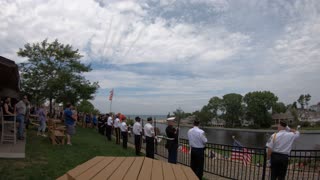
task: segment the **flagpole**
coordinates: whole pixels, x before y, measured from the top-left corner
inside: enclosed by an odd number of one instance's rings
[[[112,111],[112,99],[110,102],[110,114]]]

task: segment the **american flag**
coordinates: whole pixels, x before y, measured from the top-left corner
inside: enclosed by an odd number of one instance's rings
[[[248,149],[243,147],[240,142],[234,139],[232,151],[231,158],[233,160],[239,160],[244,162],[242,163],[246,166],[251,163],[252,156],[253,155],[249,153]]]
[[[113,88],[110,92],[109,96],[109,100],[112,101],[114,90]]]

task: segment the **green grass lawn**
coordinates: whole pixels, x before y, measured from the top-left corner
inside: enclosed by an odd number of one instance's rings
[[[96,156],[134,156],[135,154],[132,148],[125,150],[120,145],[116,145],[114,141],[110,142],[106,142],[104,137],[96,132],[94,129],[86,129],[77,127],[77,132],[72,140],[73,146],[61,145],[51,145],[48,138],[45,138],[40,136],[36,136],[36,131],[32,128],[28,130],[27,134],[26,155],[26,159],[0,159],[0,179],[12,179],[17,180],[21,179],[36,180],[54,179],[64,174],[69,170],[86,161]]]

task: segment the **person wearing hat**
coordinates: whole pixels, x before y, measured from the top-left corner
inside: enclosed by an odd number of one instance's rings
[[[168,162],[171,163],[176,164],[177,162],[177,158],[178,140],[178,130],[172,126],[175,124],[174,119],[175,121],[175,117],[170,117],[172,118],[168,118],[167,121],[168,125],[166,129],[166,134],[168,138],[167,141],[166,147],[168,150]]]
[[[139,117],[135,117],[135,121],[136,121],[133,126],[133,130],[132,130],[134,135],[135,145],[136,155],[138,156],[140,155],[141,147],[141,139],[142,131],[142,127],[140,123],[141,118]]]
[[[116,138],[116,144],[120,144],[120,122],[119,115],[116,115],[115,118],[113,126],[114,124],[114,126]]]
[[[200,123],[198,120],[195,120],[193,124],[195,126],[189,130],[188,133],[189,144],[191,149],[191,157],[190,166],[199,179],[202,179],[203,173],[204,162],[204,158],[205,144],[207,143],[207,139],[203,130],[198,127]]]
[[[126,123],[126,117],[124,116],[123,115],[122,120],[120,127],[122,139],[123,144],[123,148],[126,149],[127,149],[128,135],[128,127]]]
[[[144,133],[146,140],[146,157],[148,157],[154,159],[154,146],[155,136],[154,127],[152,125],[152,119],[150,116],[148,119],[147,117],[147,122],[144,127]]]
[[[271,165],[271,180],[275,180],[277,179],[281,180],[283,179],[284,180],[286,175],[288,164],[288,157],[292,148],[292,145],[295,140],[296,139],[300,136],[300,132],[294,129],[290,129],[284,121],[280,121],[278,125],[278,132],[275,133],[271,136],[266,145],[268,149],[267,152],[268,165]]]

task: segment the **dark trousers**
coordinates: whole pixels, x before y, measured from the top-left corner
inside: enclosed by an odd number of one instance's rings
[[[154,137],[150,137],[146,136],[146,157],[148,157],[154,159]]]
[[[100,125],[98,128],[99,128],[99,132],[100,134],[104,135],[104,133],[105,127]]]
[[[110,142],[111,140],[111,138],[112,126],[108,126],[107,124],[106,129],[106,137],[107,137]]]
[[[116,144],[120,144],[120,128],[115,128],[116,140]]]
[[[135,145],[136,155],[140,155],[141,147],[141,135],[135,135]]]
[[[203,175],[204,161],[204,148],[191,148],[191,165],[190,163],[191,168],[200,180],[201,180]]]
[[[123,147],[125,149],[127,149],[128,136],[128,132],[121,132],[122,137]]]
[[[168,150],[168,162],[171,163],[176,164],[177,162],[177,152],[178,144],[173,143],[169,145]]]
[[[284,180],[286,175],[288,164],[288,155],[277,153],[272,153],[271,156],[271,180],[276,180],[276,179],[280,180]]]

